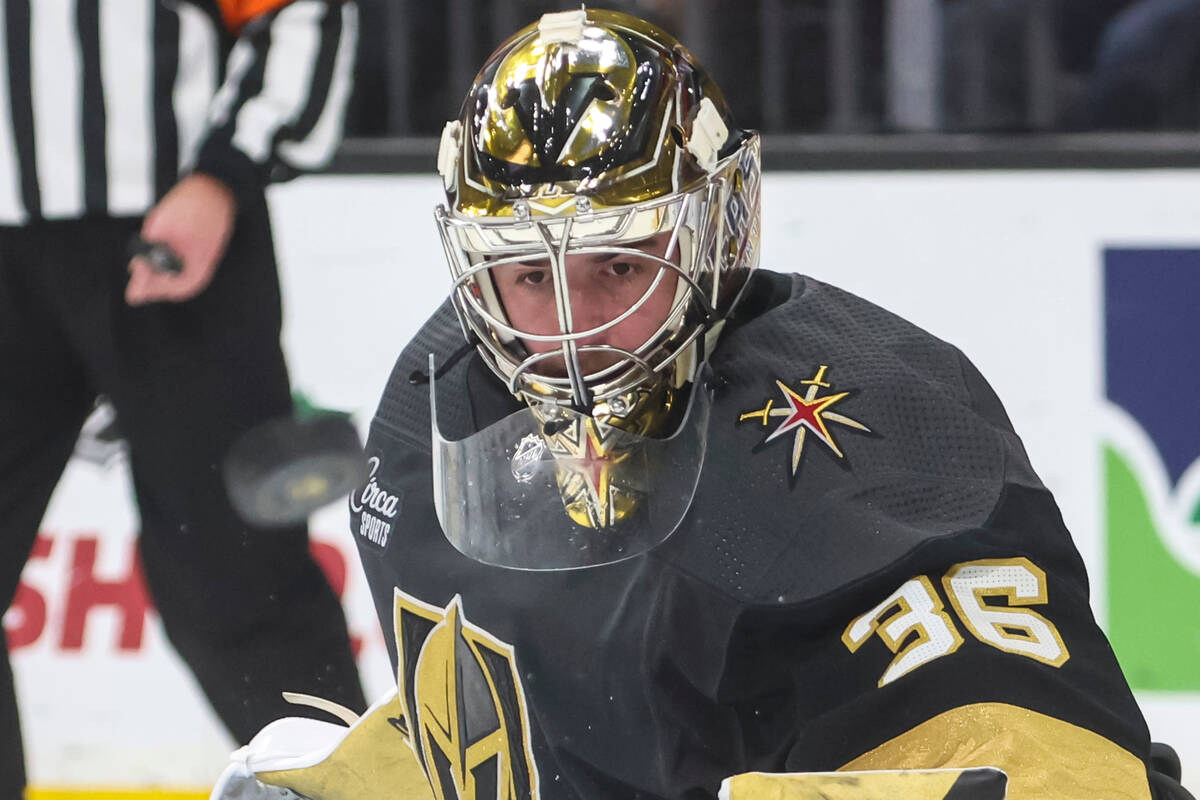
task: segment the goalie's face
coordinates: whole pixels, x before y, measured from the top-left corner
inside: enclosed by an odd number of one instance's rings
[[[675,304],[678,276],[663,264],[671,235],[667,231],[626,247],[624,252],[607,251],[568,254],[563,261],[564,286],[550,258],[533,258],[497,266],[492,272],[493,281],[512,327],[524,334],[521,341],[531,354],[544,354],[537,372],[558,376],[565,376],[569,349],[573,349],[584,372],[594,374],[644,350],[661,331]],[[565,344],[561,336],[569,330],[596,332]]]

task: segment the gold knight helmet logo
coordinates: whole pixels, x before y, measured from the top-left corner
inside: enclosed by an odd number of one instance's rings
[[[395,589],[394,623],[399,658],[397,679],[400,700],[410,728],[410,742],[438,800],[535,800],[540,796],[538,775],[532,753],[524,691],[511,646],[470,623],[463,614],[460,597],[456,595],[444,609],[430,605]]]
[[[606,28],[587,25],[585,13],[569,12],[556,17],[577,17],[575,30],[551,32],[544,21],[557,15],[544,16],[537,35],[511,52],[498,66],[486,104],[486,119],[479,131],[481,149],[506,162],[536,167],[560,164],[575,166],[602,153],[610,145],[612,132],[627,128],[636,87],[638,60],[629,43]]]

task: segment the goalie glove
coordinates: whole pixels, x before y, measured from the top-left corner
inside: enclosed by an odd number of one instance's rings
[[[306,718],[284,718],[268,724],[247,745],[234,752],[227,767],[210,796],[210,800],[404,800],[433,800],[432,792],[411,746],[407,726],[395,689],[374,704],[360,717],[327,701],[289,694],[287,699],[327,710],[346,721],[350,727]]]

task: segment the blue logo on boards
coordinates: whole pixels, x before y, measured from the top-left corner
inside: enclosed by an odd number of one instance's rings
[[[1102,447],[1104,452],[1104,518],[1110,638],[1133,689],[1200,690],[1200,595],[1200,311],[1200,249],[1109,249],[1104,252],[1105,392],[1107,399]]]

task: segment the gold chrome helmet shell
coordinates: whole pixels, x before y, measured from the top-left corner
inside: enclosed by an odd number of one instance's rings
[[[466,333],[476,339],[485,361],[516,395],[532,403],[562,404],[623,428],[652,433],[673,392],[691,380],[758,255],[760,161],[758,135],[736,129],[721,92],[676,39],[647,22],[619,12],[583,9],[546,15],[502,44],[484,65],[467,96],[459,118],[447,124],[438,158],[448,202],[436,212],[454,283],[453,299]],[[663,243],[649,255],[659,267],[652,287],[623,313],[588,329],[574,325],[566,266],[568,254],[644,253],[647,239]],[[552,334],[524,332],[510,322],[492,282],[492,269],[533,258],[546,260],[552,276],[560,330]],[[674,299],[666,319],[643,343],[627,350],[585,342],[634,314],[663,280],[674,280]],[[586,373],[579,356],[600,349],[613,358],[601,369]],[[531,354],[524,341],[553,342],[555,353]],[[547,368],[549,355],[562,367]]]

